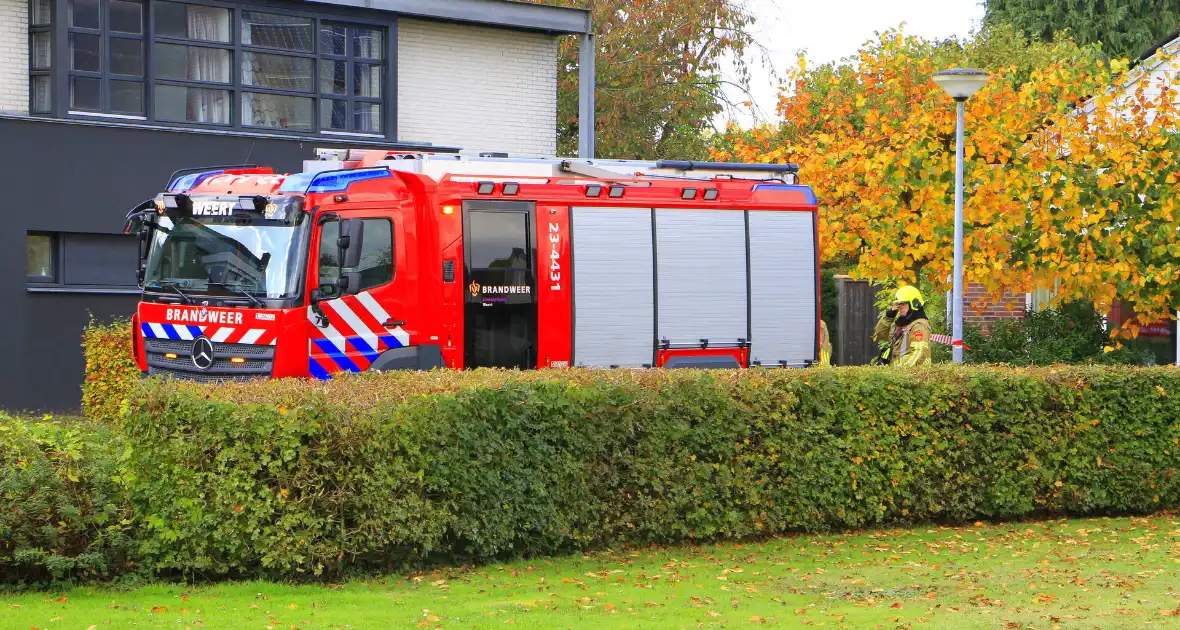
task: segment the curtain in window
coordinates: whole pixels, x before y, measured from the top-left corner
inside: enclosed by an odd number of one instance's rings
[[[187,25],[190,38],[208,41],[230,42],[231,13],[225,9],[192,5],[187,5]]]
[[[229,41],[231,13],[222,9],[189,5],[187,15],[187,25],[189,36],[195,39],[210,41]],[[190,78],[195,81],[226,82],[230,80],[231,55],[226,55],[219,50],[199,47],[190,47],[188,59]],[[220,90],[188,90],[189,119],[208,123],[227,124],[231,123],[228,93]]]

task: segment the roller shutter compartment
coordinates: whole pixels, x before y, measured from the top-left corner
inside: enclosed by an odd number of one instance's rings
[[[674,344],[695,343],[707,338],[711,345],[733,346],[741,339],[748,339],[746,251],[744,211],[660,209],[656,211],[656,230],[658,335]]]
[[[571,209],[571,238],[573,258],[574,326],[574,364],[580,366],[608,366],[639,367],[652,364],[654,355],[654,307],[652,230],[650,209],[584,207]]]
[[[816,312],[816,249],[814,239],[814,213],[794,211],[750,211],[749,216],[751,258],[752,332],[751,361],[761,361],[765,366],[785,361],[794,366],[815,358]]]

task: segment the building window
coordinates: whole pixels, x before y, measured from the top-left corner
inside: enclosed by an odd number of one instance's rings
[[[69,0],[69,107],[70,111],[138,116],[144,115],[145,21],[144,3],[138,0]]]
[[[27,280],[32,283],[52,283],[56,281],[55,266],[55,240],[53,235],[47,234],[29,233],[26,238],[27,260]]]
[[[27,254],[27,282],[40,288],[56,290],[101,289],[125,289],[137,287],[138,243],[135,237],[120,234],[44,233],[29,233],[26,238]]]
[[[322,130],[367,133],[382,133],[382,114],[384,36],[381,30],[328,22],[323,22],[320,31],[320,126]]]
[[[29,58],[30,80],[30,114],[47,114],[52,112],[52,24],[53,0],[29,0]]]
[[[384,135],[388,98],[387,31],[381,27],[323,19],[316,15],[249,5],[207,5],[179,0],[65,0],[68,52],[65,68],[51,67],[52,31],[49,14],[54,0],[31,0],[30,38],[31,110],[40,114],[53,111],[50,95],[53,69],[68,73],[68,110],[73,114],[143,117],[158,122],[217,126],[247,130],[273,130],[304,133],[326,132]]]
[[[233,15],[231,9],[161,1],[153,3],[155,41],[153,45],[155,84],[153,92],[155,117],[158,121],[231,126],[233,69],[232,27]]]

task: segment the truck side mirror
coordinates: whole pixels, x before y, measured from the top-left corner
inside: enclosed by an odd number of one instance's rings
[[[144,222],[140,222],[136,229],[138,262],[137,269],[137,284],[142,288],[146,276],[147,262],[147,257],[150,245],[150,241],[152,229],[150,224]]]
[[[339,235],[337,243],[342,268],[359,268],[361,251],[363,246],[363,219],[344,219],[339,222]]]
[[[341,274],[336,283],[338,290],[337,295],[354,295],[360,292],[361,280],[361,276],[360,272],[346,272]]]

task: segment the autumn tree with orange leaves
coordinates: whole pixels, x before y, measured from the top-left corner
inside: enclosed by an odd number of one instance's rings
[[[1103,61],[1098,49],[1060,40],[1050,44],[1030,43],[1008,28],[989,30],[968,42],[931,42],[888,30],[847,63],[808,69],[802,58],[780,98],[781,123],[750,130],[732,128],[714,151],[714,158],[759,162],[799,162],[803,177],[821,200],[820,226],[825,258],[848,257],[855,265],[852,275],[888,283],[910,282],[947,290],[953,262],[954,154],[955,116],[953,102],[929,78],[934,71],[956,66],[980,67],[992,73],[991,81],[968,102],[966,123],[965,280],[982,284],[995,294],[1057,286],[1057,300],[1086,299],[1105,309],[1116,297],[1134,308],[1141,322],[1166,318],[1180,306],[1180,236],[1175,215],[1180,214],[1180,191],[1177,184],[1176,87],[1142,79],[1128,96],[1119,90],[1146,70]]]

